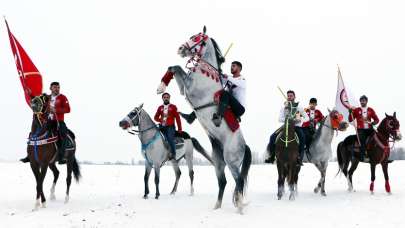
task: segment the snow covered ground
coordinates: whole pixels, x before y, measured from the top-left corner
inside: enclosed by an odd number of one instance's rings
[[[403,215],[405,203],[405,162],[400,161],[390,164],[392,195],[386,195],[384,188],[384,182],[380,166],[378,167],[375,194],[371,196],[368,191],[369,179],[369,166],[364,164],[360,165],[354,177],[355,192],[348,194],[346,180],[341,176],[335,178],[337,163],[330,163],[327,179],[327,198],[313,193],[313,189],[319,178],[318,172],[313,165],[306,164],[300,173],[299,196],[295,201],[289,201],[287,197],[280,201],[276,200],[276,187],[277,171],[275,165],[256,165],[251,167],[247,199],[248,204],[244,215],[237,214],[231,200],[234,183],[228,171],[227,175],[228,183],[224,198],[223,209],[212,211],[217,195],[217,183],[213,167],[195,166],[195,195],[190,198],[188,172],[186,167],[181,167],[183,173],[176,196],[169,195],[174,179],[174,175],[171,166],[164,167],[161,172],[161,198],[157,200],[153,199],[154,193],[153,174],[150,179],[151,196],[148,200],[142,200],[144,167],[140,166],[118,166],[82,165],[83,180],[78,184],[73,183],[71,190],[71,201],[65,205],[64,198],[66,172],[63,168],[56,191],[57,201],[48,201],[47,208],[35,212],[31,211],[34,206],[35,184],[29,165],[17,163],[0,163],[0,227],[177,227],[316,227],[366,227],[405,227],[405,219]],[[52,179],[49,170],[44,188],[48,197]]]

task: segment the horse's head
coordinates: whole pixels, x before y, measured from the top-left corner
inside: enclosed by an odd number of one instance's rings
[[[119,126],[124,130],[126,130],[132,127],[135,127],[139,125],[139,119],[140,113],[142,110],[143,104],[142,104],[139,106],[134,108],[128,115],[124,117],[124,119],[119,122]]]
[[[329,113],[329,114],[331,125],[331,127],[336,130],[343,131],[344,131],[348,128],[349,124],[345,121],[343,115],[339,112],[336,110],[329,111],[328,109]]]
[[[49,112],[49,106],[50,96],[44,93],[38,96],[33,97],[31,100],[30,105],[32,109],[35,114],[45,114]]]
[[[209,37],[205,34],[206,32],[206,28],[204,25],[203,32],[197,34],[190,37],[190,39],[181,45],[178,50],[178,54],[182,57],[191,57],[196,55],[200,55],[201,56],[204,51],[205,46],[209,39]]]
[[[400,124],[396,117],[396,112],[394,112],[392,116],[385,114],[386,117],[384,119],[379,127],[383,127],[388,134],[395,140],[398,141],[402,139],[402,135],[400,131]]]

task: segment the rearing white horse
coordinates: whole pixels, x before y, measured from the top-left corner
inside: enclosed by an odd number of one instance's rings
[[[217,106],[214,101],[214,97],[217,92],[223,89],[221,78],[221,74],[220,65],[223,61],[223,57],[215,41],[206,35],[206,28],[204,27],[203,32],[193,36],[186,42],[179,47],[178,53],[182,58],[189,57],[186,67],[190,71],[187,73],[179,66],[174,66],[170,67],[158,89],[158,93],[164,91],[171,78],[174,76],[180,89],[180,93],[185,96],[196,114],[197,118],[205,130],[212,145],[212,156],[218,181],[219,189],[218,198],[214,209],[221,208],[224,190],[227,182],[225,176],[224,169],[227,164],[236,183],[233,198],[233,203],[241,214],[244,206],[243,200],[243,196],[246,190],[248,173],[251,163],[251,152],[245,141],[240,128],[233,133],[223,119],[220,127],[216,127],[212,121],[212,117],[217,111]]]

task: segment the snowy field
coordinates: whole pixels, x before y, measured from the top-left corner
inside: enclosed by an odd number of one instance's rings
[[[83,178],[79,184],[72,183],[71,194],[71,201],[65,205],[64,198],[66,172],[63,168],[56,191],[56,201],[48,201],[47,207],[33,213],[35,190],[35,181],[29,165],[17,163],[0,163],[0,227],[176,227],[300,227],[343,227],[347,228],[356,227],[385,227],[405,227],[404,207],[405,203],[405,162],[400,161],[390,164],[392,195],[386,195],[384,188],[384,182],[380,166],[377,167],[376,194],[372,195],[368,192],[369,180],[369,166],[364,164],[360,165],[354,177],[355,192],[348,194],[346,180],[341,175],[335,178],[337,163],[330,163],[327,179],[327,198],[314,194],[313,189],[320,175],[313,165],[306,164],[300,173],[299,196],[295,201],[289,201],[286,196],[281,202],[276,199],[276,187],[277,171],[275,165],[256,165],[251,167],[247,200],[248,204],[244,215],[237,214],[231,199],[234,183],[227,171],[228,184],[225,193],[222,210],[212,210],[217,196],[217,183],[213,167],[195,166],[195,196],[189,197],[189,181],[187,168],[183,166],[178,192],[174,197],[169,195],[174,179],[174,175],[171,166],[164,167],[161,172],[161,196],[159,200],[153,199],[154,195],[153,173],[150,179],[151,194],[147,201],[142,198],[144,189],[143,180],[144,168],[140,166],[121,166],[81,165]],[[48,170],[45,186],[47,198],[51,186],[52,176]]]

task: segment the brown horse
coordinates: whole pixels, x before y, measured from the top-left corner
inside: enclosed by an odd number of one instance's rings
[[[278,175],[278,191],[277,196],[279,201],[281,199],[284,193],[284,188],[286,177],[289,186],[290,194],[289,199],[294,200],[297,193],[297,189],[298,175],[300,170],[300,166],[297,161],[299,156],[299,143],[298,138],[295,132],[294,125],[295,113],[291,113],[285,117],[285,123],[280,133],[277,138],[275,143],[276,147],[276,151]]]
[[[390,149],[389,142],[390,144],[390,139],[394,142],[401,139],[400,126],[399,122],[396,117],[396,112],[391,116],[385,114],[386,116],[382,121],[375,132],[371,135],[367,141],[367,145],[366,145],[371,171],[371,181],[369,189],[372,195],[374,191],[375,169],[377,164],[381,164],[385,180],[385,189],[388,194],[390,194],[391,190],[389,182],[388,169]],[[337,155],[339,166],[339,172],[341,171],[346,176],[348,183],[348,191],[353,191],[353,187],[352,176],[360,161],[359,144],[356,135],[346,137],[346,139],[338,144],[337,151]],[[349,170],[348,169],[350,162],[351,166]]]
[[[31,101],[31,107],[34,113],[27,149],[28,154],[30,161],[30,165],[36,180],[36,201],[34,210],[38,210],[39,206],[46,207],[46,199],[43,190],[43,184],[46,174],[48,165],[54,175],[54,179],[51,191],[51,200],[55,200],[55,187],[59,176],[59,172],[55,164],[57,153],[57,142],[58,138],[51,127],[51,123],[48,119],[49,113],[49,103],[50,97],[44,93],[43,95],[35,97]],[[66,180],[67,186],[65,201],[66,204],[69,199],[70,186],[73,172],[75,180],[78,182],[81,176],[80,172],[80,168],[75,157],[75,147],[74,134],[70,131],[69,134],[70,146],[66,147],[67,159],[67,176]]]

